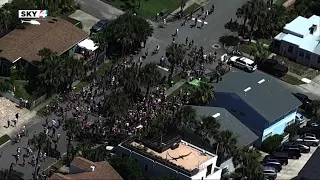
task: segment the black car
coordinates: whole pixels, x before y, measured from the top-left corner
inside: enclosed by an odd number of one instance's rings
[[[286,150],[292,148],[298,148],[300,151],[300,153],[309,153],[310,151],[310,147],[305,145],[301,143],[295,142],[289,142],[291,143],[287,143],[282,146],[282,148]]]
[[[282,166],[281,162],[265,162],[264,161],[263,166],[266,166],[275,168],[276,172],[280,172],[282,170]]]
[[[299,159],[301,156],[300,149],[298,148],[278,148],[280,149],[276,149],[274,153],[273,151],[273,154],[278,153],[287,153],[287,157],[293,159]]]
[[[258,66],[258,70],[259,69],[270,74],[274,75],[278,77],[282,77],[283,76],[288,72],[288,67],[284,65],[279,63],[277,60],[272,59],[268,59]]]
[[[288,163],[288,154],[286,153],[277,153],[275,152],[270,155],[265,156],[264,161],[265,162],[273,162],[277,161],[281,162],[282,165],[287,165]]]
[[[92,32],[96,33],[104,29],[108,23],[110,21],[106,20],[102,20],[98,21],[93,27],[92,25],[91,32]]]
[[[304,94],[300,93],[294,93],[292,94],[304,104],[301,106],[300,105],[301,108],[306,110],[308,107],[308,105],[312,103],[312,99],[311,101],[308,96]]]

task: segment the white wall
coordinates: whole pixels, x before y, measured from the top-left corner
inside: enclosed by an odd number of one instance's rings
[[[200,172],[197,174],[193,176],[192,175],[192,180],[198,180],[203,178],[205,180],[213,180],[220,179],[221,177],[221,169],[220,169],[215,172],[217,159],[217,156],[214,156],[214,157],[204,163],[199,166],[200,168]],[[207,171],[207,166],[211,165],[212,163],[212,168],[210,174],[207,176],[206,177]]]
[[[0,6],[1,8],[4,4],[9,2],[9,0],[0,0]]]

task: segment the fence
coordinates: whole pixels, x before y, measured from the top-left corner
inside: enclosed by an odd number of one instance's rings
[[[37,99],[31,102],[28,102],[27,107],[29,110],[33,109],[34,108],[41,103],[47,98],[47,94],[45,94],[43,95]]]

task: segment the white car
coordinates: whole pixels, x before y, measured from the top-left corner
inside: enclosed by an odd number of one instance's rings
[[[299,113],[296,113],[296,117],[295,118],[296,122],[300,123],[298,124],[303,124],[305,121],[305,119],[303,115]]]
[[[228,63],[239,68],[241,68],[245,70],[245,71],[252,72],[256,70],[257,69],[257,65],[256,64],[253,60],[246,57],[243,57],[233,56],[229,58]]]

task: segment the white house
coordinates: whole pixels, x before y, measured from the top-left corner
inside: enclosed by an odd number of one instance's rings
[[[273,51],[279,54],[306,66],[315,68],[320,70],[320,16],[313,15],[308,19],[300,16],[285,26],[282,32],[275,37],[272,47],[273,47]]]
[[[144,139],[143,140],[133,139],[121,144],[115,148],[115,151],[118,156],[125,157],[129,157],[135,160],[141,167],[145,178],[148,179],[152,177],[163,176],[172,176],[179,180],[220,180],[221,176],[222,170],[216,166],[218,156],[182,140],[180,136],[167,136],[154,138],[148,140]]]

